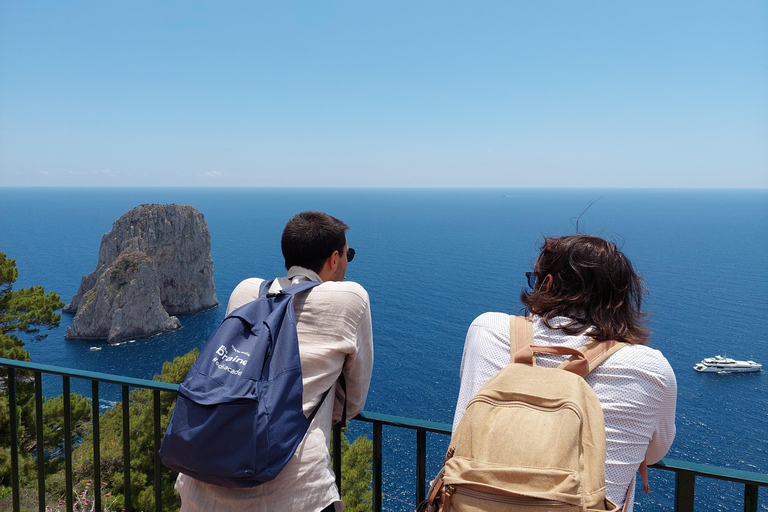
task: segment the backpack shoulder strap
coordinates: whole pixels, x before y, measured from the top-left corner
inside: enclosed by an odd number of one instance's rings
[[[312,288],[322,283],[309,280],[299,282],[286,287],[275,293],[269,293],[269,290],[274,280],[262,282],[262,287],[260,290],[260,296],[265,296],[270,297],[286,295],[296,295]]]
[[[617,351],[622,348],[629,345],[629,343],[614,340],[604,341],[598,341],[591,339],[579,349],[585,356],[589,365],[589,371],[587,374],[592,371],[609,357]],[[557,367],[563,369],[574,358],[570,358]]]
[[[574,372],[584,377],[617,351],[630,344],[614,340],[601,341],[591,340],[578,349],[583,355],[573,355],[558,366],[558,368]],[[510,315],[510,362],[515,362],[515,354],[524,347],[534,345],[532,318]],[[583,361],[577,360],[585,358],[588,364],[588,371],[584,373]],[[567,354],[564,347],[559,347],[554,353]],[[535,347],[533,351],[544,352],[544,347]],[[535,365],[535,352],[530,362]]]
[[[274,279],[270,280],[263,280],[259,288],[259,297],[266,297],[269,289],[273,283]]]
[[[510,315],[510,362],[514,362],[516,352],[527,345],[533,345],[534,343],[532,319],[531,318],[518,316]],[[535,364],[535,360],[534,358],[533,364]]]

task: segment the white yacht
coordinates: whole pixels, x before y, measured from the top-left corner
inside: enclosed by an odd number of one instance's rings
[[[753,361],[742,361],[718,355],[714,357],[706,358],[701,362],[694,366],[694,370],[701,372],[726,373],[755,372],[761,371],[762,365]]]

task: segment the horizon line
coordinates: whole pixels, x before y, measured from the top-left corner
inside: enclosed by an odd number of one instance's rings
[[[251,189],[324,190],[516,190],[520,189],[529,190],[652,190],[660,191],[665,190],[718,191],[722,190],[733,191],[763,191],[768,190],[768,185],[762,186],[739,187],[691,186],[682,187],[676,186],[537,186],[302,186],[280,185],[242,185],[238,186],[230,185],[213,186],[207,185],[29,185],[0,185],[0,189],[176,189],[211,189],[228,190]]]

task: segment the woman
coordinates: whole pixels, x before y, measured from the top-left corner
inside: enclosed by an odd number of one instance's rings
[[[577,235],[545,239],[533,272],[527,274],[531,291],[522,291],[521,300],[532,317],[535,345],[561,345],[578,349],[592,338],[598,341],[617,340],[631,344],[614,354],[587,376],[586,380],[596,393],[604,413],[606,433],[606,494],[611,501],[622,507],[641,462],[655,463],[666,454],[675,436],[676,379],[669,363],[659,351],[648,347],[648,332],[642,325],[642,281],[624,254],[612,243],[595,236]],[[510,362],[510,315],[490,312],[480,315],[471,325],[467,333],[461,367],[461,385],[453,426],[455,432],[469,402],[486,381]],[[563,357],[538,355],[535,362],[540,366],[556,367]],[[632,510],[631,501],[626,510]]]

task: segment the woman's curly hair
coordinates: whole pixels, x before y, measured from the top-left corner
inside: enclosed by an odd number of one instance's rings
[[[641,309],[643,296],[646,292],[640,275],[635,272],[630,261],[614,244],[599,237],[587,235],[575,235],[545,239],[534,269],[537,278],[536,285],[532,292],[522,291],[521,301],[531,313],[541,316],[548,327],[561,329],[568,335],[581,334],[589,330],[589,335],[598,341],[616,340],[634,344],[648,344],[648,331],[642,324],[645,315]],[[549,321],[559,316],[571,319],[564,325],[552,326]],[[543,284],[547,275],[552,275],[552,284],[548,292]]]

